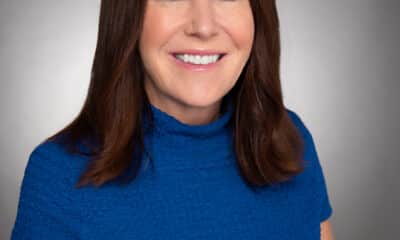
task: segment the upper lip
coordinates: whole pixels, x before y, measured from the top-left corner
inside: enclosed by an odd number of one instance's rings
[[[200,55],[200,56],[207,55],[214,55],[218,54],[219,55],[223,55],[227,53],[224,51],[219,50],[205,49],[183,49],[181,50],[172,51],[171,53],[175,55],[178,54],[183,54]]]

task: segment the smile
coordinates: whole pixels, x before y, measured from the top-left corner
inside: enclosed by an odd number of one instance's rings
[[[183,53],[185,54],[171,54],[171,55],[175,61],[176,64],[180,67],[182,67],[187,70],[196,71],[203,71],[210,70],[216,67],[221,61],[225,56],[227,54],[217,54],[203,55],[189,54]]]
[[[189,63],[199,65],[206,65],[208,64],[217,62],[223,55],[224,54],[205,55],[201,56],[202,55],[181,54],[176,54],[173,56],[179,60],[184,61],[182,62]]]

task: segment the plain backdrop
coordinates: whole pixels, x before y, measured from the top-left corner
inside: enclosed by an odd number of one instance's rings
[[[398,173],[400,169],[400,150],[399,138],[400,110],[398,93],[400,89],[399,76],[400,2],[393,0],[342,0],[332,1],[310,0],[295,1],[291,0],[277,0],[281,19],[282,43],[282,84],[286,106],[299,114],[313,135],[320,161],[323,168],[333,209],[332,222],[336,238],[358,240],[394,239],[400,235],[399,210],[400,194]],[[0,5],[0,101],[1,113],[0,138],[0,239],[8,239],[15,219],[21,182],[29,154],[40,141],[54,133],[73,119],[81,108],[87,90],[96,41],[100,0],[75,0],[63,1],[41,0],[1,0]]]

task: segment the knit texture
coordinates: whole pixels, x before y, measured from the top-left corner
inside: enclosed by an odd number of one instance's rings
[[[286,182],[255,190],[248,187],[240,175],[233,148],[232,135],[229,122],[232,118],[233,109],[230,104],[219,118],[210,123],[202,125],[190,125],[183,123],[152,105],[151,109],[154,116],[154,131],[147,127],[145,140],[148,154],[143,154],[143,164],[138,178],[125,186],[110,182],[97,189],[90,186],[76,189],[73,187],[88,161],[87,157],[68,154],[61,145],[51,142],[40,143],[30,154],[21,185],[17,215],[11,235],[11,240],[24,239],[97,239],[164,239],[232,239],[307,240],[320,239],[320,223],[331,216],[332,210],[328,196],[323,173],[314,144],[312,136],[296,113],[287,109],[289,115],[302,134],[306,144],[304,158],[307,163],[305,171]],[[153,165],[146,161],[147,156],[151,157]]]

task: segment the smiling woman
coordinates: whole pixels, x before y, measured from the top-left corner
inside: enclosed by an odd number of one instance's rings
[[[254,25],[251,7],[249,1],[184,1],[172,2],[148,1],[143,30],[139,44],[139,50],[147,73],[144,84],[150,100],[154,105],[164,110],[184,123],[197,124],[203,124],[209,122],[219,111],[220,99],[230,91],[235,84],[249,57],[253,42],[254,32]]]
[[[332,213],[322,170],[311,134],[298,115],[284,106],[279,74],[280,56],[279,23],[275,0],[239,0],[235,1],[201,0],[171,1],[151,0],[102,0],[98,38],[89,91],[84,105],[78,117],[66,127],[44,141],[33,150],[29,158],[21,188],[18,212],[11,239],[275,239],[330,239],[328,219]]]

